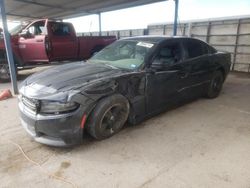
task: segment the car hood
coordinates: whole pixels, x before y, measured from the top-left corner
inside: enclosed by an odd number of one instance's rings
[[[103,64],[94,64],[88,63],[79,62],[75,63],[71,63],[59,66],[54,67],[38,73],[36,73],[26,79],[22,84],[20,89],[20,93],[27,96],[40,98],[40,97],[53,94],[60,92],[70,91],[72,90],[79,89],[94,82],[100,81],[107,78],[113,77],[116,75],[120,75],[125,71]]]

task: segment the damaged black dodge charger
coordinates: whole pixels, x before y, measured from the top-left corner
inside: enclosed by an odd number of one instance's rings
[[[35,74],[26,79],[20,87],[19,106],[22,124],[26,131],[38,142],[50,145],[59,146],[72,145],[81,143],[85,129],[92,136],[97,139],[105,139],[117,133],[123,126],[127,122],[135,124],[146,118],[163,111],[172,106],[180,104],[184,101],[202,96],[210,98],[214,98],[218,96],[222,88],[223,83],[230,69],[230,54],[224,52],[220,52],[202,41],[196,39],[180,37],[152,37],[148,36],[123,39],[115,42],[104,49],[85,62],[72,63],[55,67]]]

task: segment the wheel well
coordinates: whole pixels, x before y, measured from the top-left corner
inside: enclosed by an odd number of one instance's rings
[[[7,56],[6,51],[1,49],[0,52],[0,61],[5,60],[6,60],[6,63],[8,63],[7,60]],[[16,66],[21,65],[22,65],[22,62],[20,58],[13,53],[13,58]]]
[[[109,95],[105,95],[99,98],[95,103],[90,109],[87,113],[86,125],[84,126],[88,126],[88,121],[89,117],[96,107],[97,104],[102,100],[106,98],[110,97],[115,94],[116,94],[118,93],[113,93]],[[129,112],[131,109],[131,103],[129,99],[125,96],[121,94],[119,95],[121,95],[125,98],[127,99],[129,106]]]
[[[0,58],[1,62],[2,60],[6,60],[6,54],[5,50],[0,50]]]

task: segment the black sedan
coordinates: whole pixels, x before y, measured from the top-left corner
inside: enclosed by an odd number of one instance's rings
[[[57,146],[73,145],[81,143],[85,129],[92,136],[97,139],[105,139],[115,134],[123,127],[126,122],[136,124],[144,119],[191,99],[203,96],[210,98],[214,98],[218,96],[222,88],[223,83],[230,69],[230,54],[218,51],[204,42],[197,39],[181,37],[159,37],[146,36],[140,37],[129,38],[117,41],[105,48],[87,61],[67,64],[51,68],[47,70],[34,74],[25,80],[20,87],[19,106],[22,124],[26,131],[38,142],[45,144]]]

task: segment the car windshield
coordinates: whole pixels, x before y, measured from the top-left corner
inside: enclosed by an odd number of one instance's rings
[[[102,50],[95,55],[91,58],[89,60],[90,63],[102,63],[119,68],[126,69],[134,70],[141,66],[144,62],[144,60],[149,51],[154,45],[153,43],[139,41],[127,40],[121,40],[115,42]]]

